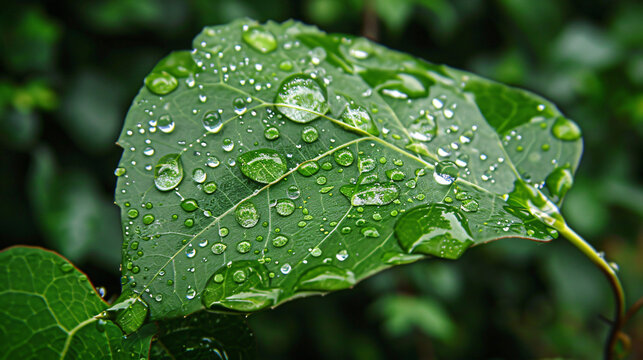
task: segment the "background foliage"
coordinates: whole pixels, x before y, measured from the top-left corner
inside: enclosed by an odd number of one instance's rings
[[[221,24],[244,15],[260,20],[296,18],[321,27],[326,31],[377,36],[383,44],[437,63],[444,63],[543,94],[583,128],[586,150],[574,185],[562,209],[571,226],[620,265],[622,281],[631,301],[643,295],[643,195],[640,178],[643,126],[643,8],[636,1],[474,0],[377,0],[239,1],[119,0],[76,3],[68,0],[55,2],[24,1],[7,4],[0,16],[0,120],[1,217],[6,245],[20,244],[41,245],[61,252],[87,273],[95,285],[107,288],[107,299],[119,293],[120,228],[117,209],[112,203],[115,178],[112,173],[122,151],[113,144],[130,102],[153,65],[169,51],[189,47],[192,38],[204,25]],[[607,327],[598,316],[611,314],[611,293],[601,273],[575,249],[562,240],[545,245],[523,241],[507,240],[470,250],[459,262],[432,260],[396,268],[365,281],[354,289],[319,298],[304,299],[250,317],[262,358],[300,357],[337,359],[424,358],[538,357],[558,355],[579,358],[598,358]],[[643,322],[640,314],[628,328],[635,349],[632,358],[643,357]]]

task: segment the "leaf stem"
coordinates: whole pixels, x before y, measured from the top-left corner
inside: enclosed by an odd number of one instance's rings
[[[563,221],[556,221],[554,227],[566,238],[584,254],[602,271],[609,281],[615,298],[615,311],[614,318],[608,339],[605,346],[604,353],[604,358],[610,360],[614,358],[615,349],[621,329],[624,324],[625,314],[625,295],[620,281],[616,272],[595,249]]]

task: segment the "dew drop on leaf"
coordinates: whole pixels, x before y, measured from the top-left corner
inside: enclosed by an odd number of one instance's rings
[[[182,209],[188,212],[192,212],[198,209],[198,204],[196,200],[194,199],[184,199],[181,203],[181,205]]]
[[[241,172],[247,177],[260,183],[267,184],[279,179],[287,170],[286,160],[276,151],[271,149],[260,149],[246,152],[240,155],[237,160],[240,164]]]
[[[221,116],[218,111],[208,111],[204,116],[202,121],[203,125],[207,132],[216,134],[216,133],[220,132],[223,126],[223,122]]]
[[[268,30],[261,26],[251,26],[244,30],[242,34],[242,37],[245,42],[253,48],[258,51],[265,54],[275,50],[277,47],[277,41],[274,35]]]
[[[239,225],[245,228],[251,228],[255,226],[259,220],[259,214],[255,205],[250,201],[245,201],[237,206],[235,210],[235,218]]]
[[[160,130],[162,132],[168,134],[173,132],[175,128],[175,124],[171,117],[168,115],[161,115],[157,121],[157,126]]]
[[[319,171],[320,167],[318,163],[315,161],[311,161],[304,163],[297,168],[297,171],[303,176],[307,177],[311,176],[315,174]]]
[[[183,180],[183,167],[179,154],[168,154],[159,159],[158,163],[156,164],[154,174],[154,182],[157,189],[163,191],[168,191],[174,189]]]
[[[280,132],[278,128],[273,126],[269,126],[271,127],[267,127],[264,131],[264,137],[268,140],[275,140],[279,138],[280,134]]]
[[[317,81],[303,74],[297,74],[288,78],[282,83],[274,101],[278,110],[284,115],[291,120],[298,123],[307,123],[328,112],[329,106],[326,98],[325,91]]]
[[[581,135],[581,131],[577,124],[570,120],[561,116],[556,119],[551,129],[552,135],[558,139],[565,141],[574,141],[580,139]]]
[[[149,91],[157,95],[165,95],[170,93],[177,88],[178,82],[176,78],[169,73],[165,71],[151,72],[145,79],[145,84]]]
[[[304,142],[308,143],[312,143],[316,141],[319,137],[319,134],[317,129],[313,126],[307,126],[302,129],[301,137]]]
[[[331,265],[319,265],[319,266],[309,269],[300,276],[297,282],[296,291],[330,291],[348,288],[355,284],[355,276],[351,271]]]
[[[227,246],[226,244],[219,242],[215,243],[214,243],[211,248],[212,253],[216,255],[220,255],[221,254],[226,250]]]
[[[288,241],[288,239],[287,237],[282,235],[278,235],[272,239],[272,242],[273,246],[278,248],[282,247],[286,245]]]
[[[350,149],[346,148],[344,148],[337,150],[334,154],[334,159],[336,162],[338,164],[345,167],[349,166],[353,163],[354,159],[354,155]]]
[[[442,204],[430,204],[416,207],[407,212],[396,222],[394,231],[400,245],[407,253],[424,254],[450,259],[458,259],[469,246],[473,244],[473,239],[466,218],[461,211],[454,207]]]
[[[288,216],[292,214],[294,212],[295,208],[295,203],[290,199],[278,199],[275,208],[278,214],[282,216]]]
[[[459,175],[459,171],[457,166],[454,162],[446,160],[448,161],[442,161],[436,164],[434,170],[433,176],[436,182],[441,185],[448,185],[452,184]]]
[[[379,135],[379,131],[374,123],[370,114],[363,106],[355,104],[348,104],[345,109],[341,115],[340,118],[343,122],[354,128],[364,131],[372,135],[377,136]]]

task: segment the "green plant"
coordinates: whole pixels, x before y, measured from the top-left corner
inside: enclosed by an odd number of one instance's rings
[[[582,151],[581,130],[544,98],[447,67],[434,65],[382,47],[362,38],[326,34],[296,22],[258,24],[248,19],[206,29],[193,41],[195,50],[174,52],[161,61],[145,79],[145,86],[133,101],[118,143],[125,151],[115,174],[119,177],[115,202],[120,206],[123,226],[122,295],[109,305],[98,298],[84,276],[67,261],[42,250],[17,247],[1,253],[6,278],[0,300],[4,314],[3,327],[16,329],[8,354],[56,355],[85,358],[110,353],[117,357],[147,357],[150,343],[155,357],[225,352],[231,357],[251,357],[251,338],[242,318],[203,310],[245,313],[272,307],[292,299],[351,287],[360,280],[386,268],[430,257],[458,259],[469,247],[502,238],[522,238],[546,242],[562,234],[589,257],[609,277],[617,298],[615,319],[605,355],[612,356],[624,317],[624,296],[613,268],[566,224],[558,209],[571,185]],[[46,336],[53,341],[28,349],[23,339]]]

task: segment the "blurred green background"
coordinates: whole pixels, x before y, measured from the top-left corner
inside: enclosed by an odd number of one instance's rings
[[[586,148],[574,188],[570,191],[563,210],[571,226],[620,266],[620,274],[631,303],[643,294],[643,194],[641,183],[643,124],[643,4],[639,1],[571,0],[308,0],[304,1],[228,0],[150,0],[78,1],[10,1],[0,14],[0,180],[1,216],[4,245],[29,244],[55,249],[78,264],[98,286],[106,287],[108,298],[118,294],[121,232],[117,209],[112,203],[115,178],[112,173],[122,152],[114,143],[129,105],[153,65],[171,50],[186,49],[203,26],[224,23],[244,15],[259,20],[297,18],[331,32],[366,34],[387,45],[437,63],[444,63],[543,94],[554,102],[583,128]],[[588,359],[599,358],[608,327],[602,317],[612,315],[612,300],[607,281],[594,266],[562,238],[546,245],[509,239],[471,250],[459,261],[425,261],[387,271],[358,285],[355,289],[319,298],[304,299],[249,317],[257,339],[260,358],[358,359],[445,358],[527,358],[558,357]],[[639,314],[627,327],[633,346],[632,358],[643,358],[643,315]]]

